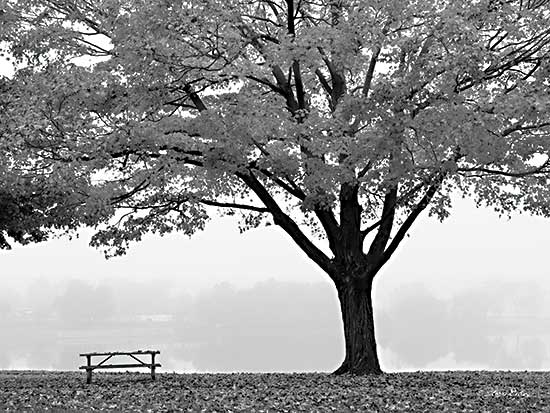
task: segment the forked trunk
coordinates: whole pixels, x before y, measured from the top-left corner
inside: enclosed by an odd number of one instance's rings
[[[382,374],[378,359],[375,335],[371,291],[372,284],[365,285],[361,285],[362,283],[351,282],[341,286],[337,287],[344,329],[345,345],[346,354],[342,364],[333,374],[338,375],[348,373],[360,375],[371,374]]]

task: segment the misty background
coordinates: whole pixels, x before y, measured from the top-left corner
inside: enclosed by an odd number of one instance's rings
[[[96,282],[73,279],[55,282],[45,278],[37,278],[23,291],[4,287],[0,294],[0,329],[4,332],[0,344],[0,369],[38,369],[75,370],[82,362],[78,356],[79,352],[148,349],[160,349],[161,372],[217,372],[248,371],[252,372],[329,371],[337,368],[343,356],[342,328],[335,289],[327,282],[307,283],[267,280],[248,288],[238,288],[227,281],[193,295],[165,280],[147,282],[124,279]],[[550,370],[550,306],[545,298],[549,293],[536,281],[518,281],[467,289],[443,299],[423,283],[409,283],[383,292],[375,285],[374,297],[376,330],[382,368],[386,371],[471,369]]]
[[[331,371],[337,368],[345,355],[337,293],[330,280],[276,227],[261,228],[240,234],[234,221],[216,220],[191,239],[176,233],[161,237],[149,235],[132,247],[126,256],[105,260],[101,253],[87,245],[91,231],[83,230],[77,239],[61,238],[0,252],[0,369],[76,370],[83,362],[80,352],[149,349],[160,350],[161,372],[268,372]],[[441,223],[424,215],[374,282],[374,312],[381,367],[386,371],[483,369],[488,370],[550,370],[550,285],[547,248],[550,243],[550,219],[515,214],[511,220],[501,219],[486,208],[476,208],[471,201],[457,199],[450,218]]]

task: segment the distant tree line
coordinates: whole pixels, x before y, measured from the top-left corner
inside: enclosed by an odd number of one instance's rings
[[[338,352],[343,348],[343,338],[338,334],[339,318],[337,298],[329,286],[322,284],[299,284],[271,280],[242,291],[227,283],[222,283],[193,297],[185,292],[177,292],[169,285],[155,283],[157,290],[156,298],[151,300],[151,284],[129,280],[114,280],[96,285],[82,280],[70,280],[60,287],[43,279],[36,281],[23,297],[5,290],[0,296],[0,322],[14,318],[17,308],[28,308],[30,319],[49,319],[57,322],[57,328],[90,328],[100,330],[110,322],[125,320],[139,321],[139,316],[169,314],[174,318],[162,325],[174,332],[174,339],[182,346],[177,357],[192,361],[197,369],[207,371],[266,371],[277,369],[282,371],[303,370],[330,371],[338,361]],[[446,299],[437,298],[424,284],[412,284],[393,291],[391,303],[380,309],[376,318],[377,334],[384,359],[394,358],[393,362],[404,368],[420,369],[451,354],[456,362],[500,368],[538,369],[547,357],[547,345],[541,337],[549,332],[535,319],[506,319],[506,315],[540,315],[549,313],[550,308],[544,308],[544,291],[535,285],[511,284],[466,290]],[[49,345],[54,353],[54,331],[32,352],[40,352]],[[117,328],[122,338],[126,334],[123,326]],[[75,350],[67,350],[67,357],[74,357]],[[42,356],[34,354],[38,362]]]

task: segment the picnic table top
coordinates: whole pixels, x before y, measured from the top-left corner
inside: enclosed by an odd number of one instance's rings
[[[128,355],[159,354],[160,354],[160,351],[156,350],[139,350],[135,351],[126,351],[104,352],[99,352],[81,353],[80,356],[105,356]]]
[[[139,364],[133,363],[131,364],[103,364],[84,366],[80,366],[79,369],[82,369],[91,370],[99,368],[103,369],[110,368],[115,368],[119,369],[123,368],[146,367],[150,368],[155,367],[161,367],[161,364],[157,363],[152,364],[150,363],[143,363]]]

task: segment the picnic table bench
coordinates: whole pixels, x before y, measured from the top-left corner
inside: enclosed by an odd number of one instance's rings
[[[137,350],[139,351],[127,352],[101,352],[81,353],[80,357],[86,357],[88,365],[80,366],[79,369],[85,369],[87,373],[87,383],[90,384],[92,380],[92,371],[96,369],[124,368],[148,367],[151,371],[151,376],[152,380],[156,380],[155,373],[156,367],[161,367],[161,364],[155,362],[155,356],[160,353],[160,351],[152,350]],[[110,364],[103,364],[115,356],[129,356],[138,363]],[[143,355],[151,355],[151,362],[147,363],[136,357]],[[102,361],[96,364],[92,364],[92,357],[99,356],[105,357]]]

